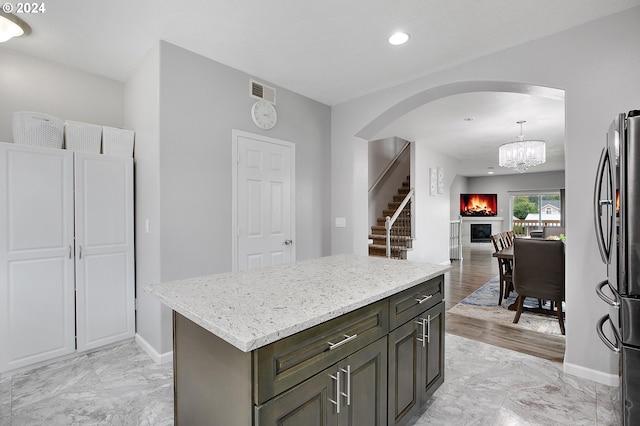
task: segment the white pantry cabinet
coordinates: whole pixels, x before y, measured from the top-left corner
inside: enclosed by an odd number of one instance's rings
[[[89,350],[133,337],[135,332],[133,217],[133,159],[11,144],[0,143],[0,343],[0,373],[26,367],[65,355]]]

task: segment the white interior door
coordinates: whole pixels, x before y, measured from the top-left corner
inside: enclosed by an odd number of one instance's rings
[[[135,295],[133,225],[133,159],[82,153],[76,153],[75,170],[76,198],[76,227],[77,351],[84,351],[135,336]]]
[[[237,192],[237,218],[236,222],[237,252],[237,270],[243,270],[258,267],[290,262],[295,260],[294,178],[295,174],[295,158],[294,145],[290,143],[247,133],[234,132],[234,137],[237,156],[236,180]]]
[[[0,372],[10,370],[75,352],[75,331],[73,235],[74,222],[73,205],[73,153],[65,150],[40,148],[0,143],[0,198],[2,205],[0,209]]]

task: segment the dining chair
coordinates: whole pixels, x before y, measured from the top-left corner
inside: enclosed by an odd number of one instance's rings
[[[513,289],[512,276],[512,267],[509,259],[496,258],[498,262],[499,272],[499,298],[498,305],[502,305],[503,298],[507,298]],[[496,253],[504,248],[499,234],[490,235],[490,238],[494,246]]]
[[[513,241],[511,237],[507,231],[501,233],[501,237],[503,242],[504,247],[503,248],[509,247],[512,245]]]
[[[553,302],[549,305],[552,311],[555,307],[561,333],[565,335],[564,316],[562,309],[562,303],[565,299],[565,246],[563,241],[538,239],[519,239],[514,239],[513,255],[514,260],[512,277],[514,288],[518,295],[516,312],[513,323],[518,323],[523,310],[525,297],[530,297]]]

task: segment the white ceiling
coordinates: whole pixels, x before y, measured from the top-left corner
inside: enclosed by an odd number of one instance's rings
[[[525,120],[522,131],[526,139],[544,140],[546,144],[546,163],[532,168],[527,172],[538,172],[564,170],[564,100],[554,99],[524,94],[500,92],[478,92],[461,94],[444,98],[425,104],[402,117],[379,132],[374,139],[382,139],[395,136],[419,143],[427,143],[433,149],[461,161],[461,174],[468,176],[486,176],[490,170],[496,175],[513,174],[513,170],[498,166],[498,147],[505,143],[517,140],[520,133],[518,121]]]
[[[2,47],[63,64],[120,81],[126,81],[146,53],[162,39],[252,75],[262,81],[280,86],[332,106],[478,57],[554,33],[640,4],[639,0],[270,0],[57,0],[45,3],[46,11],[40,14],[20,15],[32,28],[32,35],[7,42]],[[402,131],[410,140],[427,137],[453,149],[450,154],[465,160],[465,141],[490,153],[497,143],[513,139],[520,132],[514,121],[526,119],[525,135],[555,141],[559,138],[562,119],[553,120],[535,111],[535,106],[561,111],[560,105],[548,105],[542,100],[527,101],[506,95],[499,98],[468,95],[455,104],[455,99],[437,101],[444,106],[475,118],[471,123],[459,123],[456,118],[439,116],[433,105],[415,112],[410,116],[427,117],[425,130],[406,117]],[[387,44],[388,35],[399,29],[409,32],[412,37],[406,45],[395,47]],[[509,114],[511,102],[526,108],[520,114]],[[425,136],[426,128],[435,129],[446,124],[446,131]],[[549,128],[537,127],[546,120]],[[465,111],[467,103],[476,107]],[[503,131],[490,134],[497,127]]]

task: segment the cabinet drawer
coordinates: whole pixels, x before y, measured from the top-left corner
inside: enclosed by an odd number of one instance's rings
[[[389,309],[387,300],[383,300],[344,315],[258,349],[254,353],[254,403],[259,404],[303,381],[388,333],[388,319]]]
[[[390,316],[390,330],[392,330],[440,302],[444,299],[444,275],[440,275],[395,295],[389,298]]]

